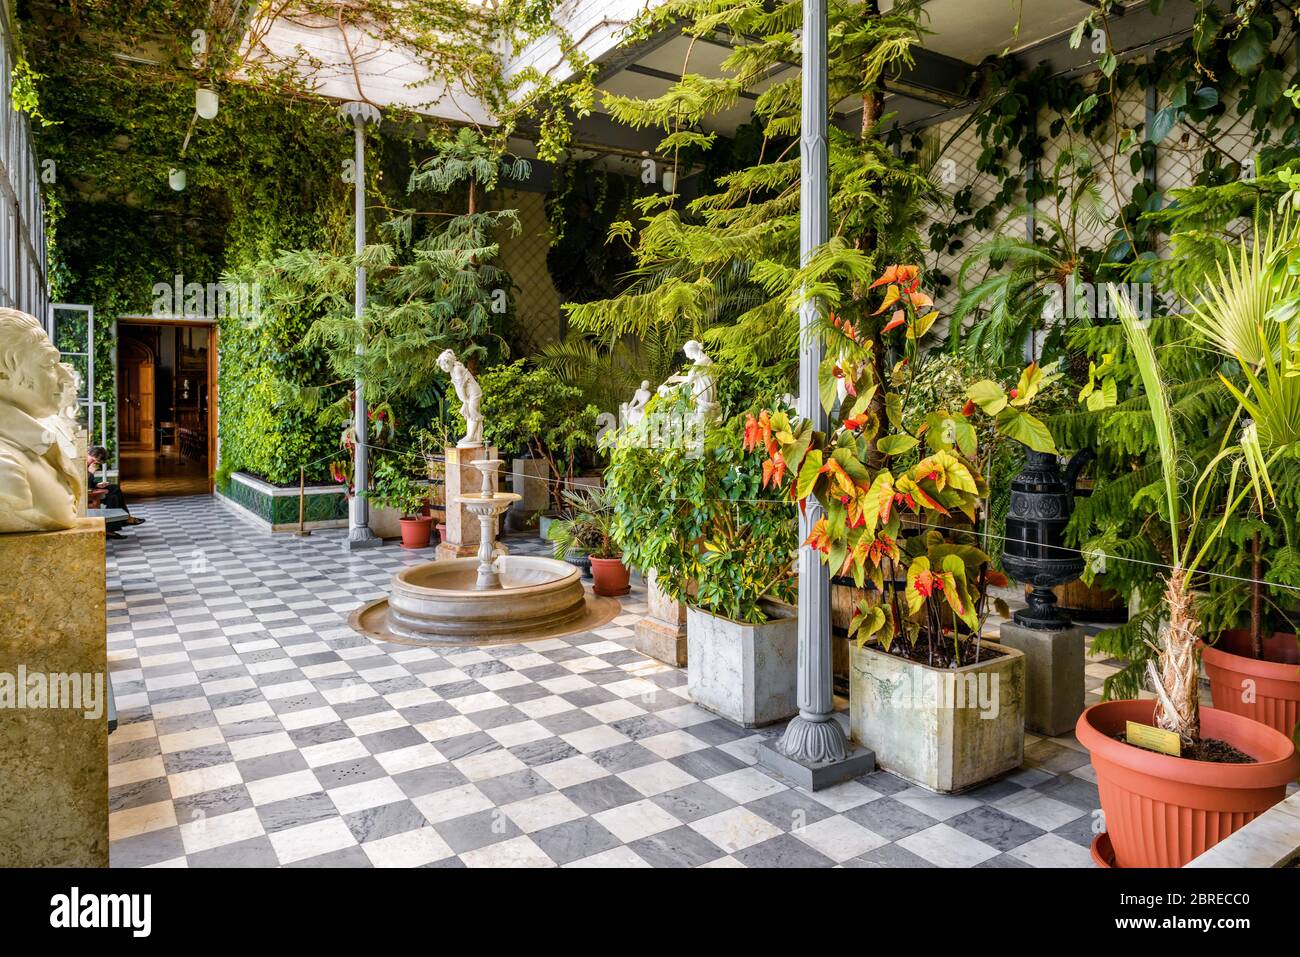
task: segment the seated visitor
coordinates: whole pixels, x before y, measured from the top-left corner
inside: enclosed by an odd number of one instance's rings
[[[118,530],[122,527],[143,524],[145,520],[130,515],[120,485],[97,480],[96,471],[102,468],[108,457],[108,451],[103,446],[92,446],[87,451],[88,488],[92,506],[108,509],[120,509],[127,512],[127,519],[107,523],[107,533],[109,538],[122,538]]]

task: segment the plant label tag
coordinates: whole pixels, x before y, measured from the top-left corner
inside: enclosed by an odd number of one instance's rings
[[[1128,743],[1177,757],[1181,757],[1181,742],[1179,737],[1176,733],[1128,720],[1126,724],[1126,739]]]

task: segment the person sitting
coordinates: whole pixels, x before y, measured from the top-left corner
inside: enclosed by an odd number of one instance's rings
[[[96,471],[102,468],[108,457],[108,450],[101,446],[92,446],[87,451],[88,497],[100,507],[107,509],[120,509],[128,514],[126,519],[110,522],[106,525],[107,537],[112,538],[123,538],[119,531],[122,527],[143,524],[145,520],[130,515],[120,485],[97,480]]]

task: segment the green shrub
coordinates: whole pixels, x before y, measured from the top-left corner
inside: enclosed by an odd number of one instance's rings
[[[614,532],[627,564],[645,570],[656,569],[659,586],[672,598],[688,602],[708,612],[745,623],[768,620],[759,603],[764,598],[793,601],[797,586],[791,570],[799,541],[795,505],[775,490],[762,488],[762,455],[743,452],[743,420],[738,417],[707,431],[702,448],[650,448],[645,445],[646,425],[622,430],[605,475],[616,513]]]

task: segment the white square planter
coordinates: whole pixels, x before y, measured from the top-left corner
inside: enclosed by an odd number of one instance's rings
[[[796,713],[797,626],[796,609],[787,605],[773,603],[764,607],[772,621],[760,624],[747,624],[716,616],[689,605],[687,612],[687,690],[694,703],[737,724],[747,727],[759,727],[789,718]]]
[[[1023,760],[1025,666],[1022,652],[984,640],[983,648],[1004,653],[1001,657],[953,669],[940,669],[888,654],[871,645],[850,649],[850,719],[852,738],[875,752],[878,766],[939,794],[966,790],[1020,766]]]

